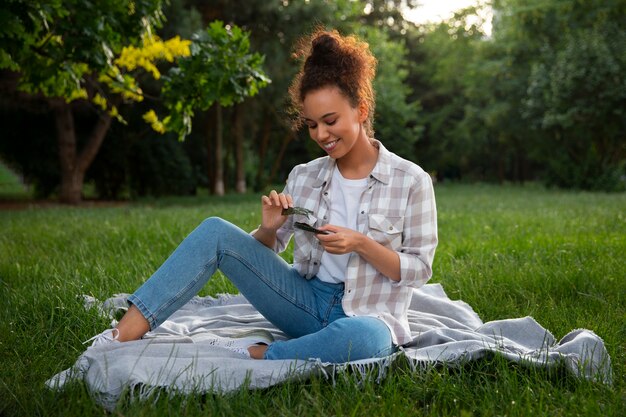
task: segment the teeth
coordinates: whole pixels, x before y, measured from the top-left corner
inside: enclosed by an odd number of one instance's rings
[[[323,145],[324,147],[324,148],[328,149],[333,147],[337,142],[337,140],[333,141],[329,143]]]

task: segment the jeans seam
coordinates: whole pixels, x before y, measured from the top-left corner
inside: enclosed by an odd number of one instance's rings
[[[306,305],[296,302],[296,300],[272,284],[271,280],[266,279],[262,273],[244,258],[242,257],[236,252],[226,249],[218,250],[217,253],[223,255],[227,255],[235,259],[236,259],[244,265],[255,275],[278,295],[293,305],[309,314],[321,323],[324,321],[315,312]],[[219,268],[219,262],[218,264],[218,270]]]
[[[338,297],[338,293],[342,290],[336,290],[333,294],[331,300],[327,309],[326,310],[323,320],[321,320],[322,324],[323,327],[327,327],[329,323],[329,317],[333,310],[335,306],[340,305],[341,303],[341,297]]]
[[[202,274],[207,271],[210,265],[215,262],[216,257],[214,257],[201,268],[201,269],[188,284],[179,291],[172,297],[170,298],[168,302],[159,307],[159,309],[155,311],[154,315],[157,316],[168,308],[178,300],[179,300],[181,295],[187,292],[191,287],[195,286]]]

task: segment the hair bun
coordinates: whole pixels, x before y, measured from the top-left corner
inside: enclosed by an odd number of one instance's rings
[[[307,64],[317,66],[323,66],[330,65],[337,62],[337,55],[339,52],[340,46],[335,38],[329,34],[323,33],[316,37],[312,42],[312,47],[310,56],[307,59]]]
[[[336,51],[339,46],[338,42],[331,34],[327,33],[323,33],[318,36],[312,41],[313,53],[331,53]]]

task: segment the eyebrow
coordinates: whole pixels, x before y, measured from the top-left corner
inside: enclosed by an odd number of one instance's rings
[[[329,116],[332,116],[336,114],[336,112],[332,112],[325,114],[319,119],[323,119]],[[315,120],[305,117],[301,117],[306,121],[310,121],[315,122]]]

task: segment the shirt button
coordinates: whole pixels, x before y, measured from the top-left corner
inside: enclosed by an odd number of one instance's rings
[[[364,209],[362,212],[361,210],[361,214],[365,214],[365,213]]]
[[[315,262],[314,261],[314,265],[317,265],[319,263]]]
[[[389,229],[390,231],[393,230],[393,226],[390,226]]]

